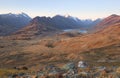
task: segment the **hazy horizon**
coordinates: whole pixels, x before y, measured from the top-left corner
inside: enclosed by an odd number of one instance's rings
[[[60,15],[69,15],[80,18],[81,19],[92,19],[103,18],[112,14],[118,14],[119,16],[120,12],[120,4],[119,6],[120,1],[118,0],[68,0],[70,1],[64,0],[59,1],[57,0],[52,1],[50,0],[43,0],[45,1],[37,0],[26,0],[24,1],[20,0],[22,1],[16,0],[2,0],[4,1],[0,1],[0,10],[1,8],[0,14],[8,13],[12,12],[10,13],[18,13],[22,12],[26,13],[32,17],[32,18],[36,16],[49,16],[51,17],[59,14]]]

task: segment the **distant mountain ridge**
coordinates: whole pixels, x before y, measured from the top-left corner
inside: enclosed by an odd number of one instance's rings
[[[7,13],[9,14],[0,14],[0,36],[9,35],[18,30],[27,25],[31,19],[32,18],[27,15],[28,14],[23,13],[17,14]]]

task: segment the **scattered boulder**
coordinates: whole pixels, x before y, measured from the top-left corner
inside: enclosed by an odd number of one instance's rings
[[[80,68],[84,68],[88,67],[88,64],[87,63],[83,61],[79,61],[78,64],[79,69]]]

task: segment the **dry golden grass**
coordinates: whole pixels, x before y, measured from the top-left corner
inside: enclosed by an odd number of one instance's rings
[[[98,61],[100,57],[101,58],[103,58],[104,59],[102,60],[107,60],[109,58],[114,60],[119,59],[120,49],[119,50],[120,40],[120,26],[119,24],[115,24],[117,25],[111,26],[100,32],[95,33],[91,34],[87,34],[82,36],[69,38],[71,37],[63,38],[61,38],[57,36],[51,37],[39,38],[35,38],[28,40],[16,40],[4,39],[4,38],[0,40],[0,61],[1,67],[6,67],[10,68],[16,66],[27,66],[32,68],[33,67],[40,65],[41,67],[47,64],[51,64],[52,63],[57,65],[61,65],[68,62],[73,61],[85,60],[92,61]],[[54,47],[49,47],[48,44],[49,44]],[[118,46],[115,45],[118,44]],[[101,61],[102,59],[100,59]],[[118,65],[118,62],[117,63]]]

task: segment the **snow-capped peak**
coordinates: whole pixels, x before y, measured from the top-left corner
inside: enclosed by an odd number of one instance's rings
[[[79,18],[71,16],[67,14],[63,16],[66,18],[67,18],[75,20],[77,23],[78,19]]]
[[[21,15],[25,16],[23,17],[28,17],[28,15],[27,14],[22,12]]]
[[[23,13],[8,13],[7,15],[11,16],[20,17],[25,17],[29,18],[29,16],[25,13],[21,12]]]
[[[70,17],[71,16],[67,14],[63,16],[65,17],[66,18]]]

